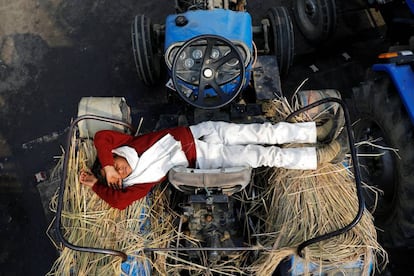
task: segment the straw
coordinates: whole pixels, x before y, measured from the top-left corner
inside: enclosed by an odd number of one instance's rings
[[[263,275],[276,268],[280,261],[296,250],[297,246],[305,240],[336,230],[351,222],[357,212],[357,201],[354,182],[348,170],[344,170],[342,165],[327,164],[310,175],[307,171],[290,171],[283,169],[275,169],[269,170],[268,188],[262,194],[262,199],[256,204],[263,205],[264,200],[269,207],[268,211],[256,208],[252,215],[266,218],[260,239],[261,245],[270,246],[281,251],[262,255],[253,265],[254,269]],[[379,255],[379,261],[386,260],[386,254],[376,240],[376,233],[371,214],[366,210],[361,220],[356,226],[346,233],[310,246],[305,249],[306,262],[313,262],[318,264],[339,266],[349,262],[356,262],[360,260],[372,260],[375,267],[379,263],[375,256]],[[369,268],[365,267],[365,272]]]
[[[358,205],[354,178],[349,168],[342,164],[333,164],[327,163],[322,165],[314,171],[289,170],[278,168],[273,168],[256,175],[256,182],[262,186],[261,192],[257,197],[256,203],[250,202],[247,213],[251,216],[263,220],[263,224],[258,242],[267,247],[272,247],[278,251],[265,252],[252,265],[251,270],[261,275],[270,275],[283,259],[290,255],[295,253],[297,246],[306,240],[341,228],[351,222],[357,213]],[[323,267],[339,267],[348,262],[355,262],[365,259],[363,273],[367,274],[371,261],[374,268],[383,269],[388,259],[386,252],[378,243],[372,215],[365,209],[360,222],[348,232],[330,239],[309,246],[304,250],[305,258],[305,269],[312,262]],[[281,117],[288,115],[292,109],[285,98],[273,102]],[[301,121],[309,118],[297,117],[295,121]],[[310,271],[305,271],[305,275],[310,275]]]
[[[70,242],[80,246],[110,248],[124,251],[128,254],[133,254],[142,261],[150,259],[140,250],[150,237],[145,231],[146,218],[141,210],[149,210],[151,207],[146,199],[134,202],[131,206],[122,211],[111,208],[90,190],[79,183],[78,177],[80,170],[91,166],[96,157],[96,153],[91,140],[79,140],[74,135],[70,152],[66,188],[64,194],[61,228],[65,238]],[[120,258],[91,253],[78,252],[65,247],[47,275],[109,275],[120,274]],[[57,200],[57,193],[51,200],[50,207],[52,211],[56,212]]]

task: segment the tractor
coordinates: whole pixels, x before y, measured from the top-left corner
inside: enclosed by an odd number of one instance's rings
[[[176,0],[175,5],[176,13],[167,16],[164,24],[153,24],[149,18],[142,14],[135,16],[131,26],[132,51],[139,79],[147,86],[155,86],[164,80],[163,73],[167,76],[166,86],[169,102],[176,110],[177,120],[170,121],[168,126],[187,125],[207,120],[222,120],[245,123],[269,121],[263,112],[264,104],[283,97],[280,80],[286,77],[292,64],[294,52],[293,26],[287,7],[271,7],[258,26],[253,26],[251,17],[247,10],[247,2],[242,0]],[[184,258],[184,262],[193,263],[195,269],[199,266],[207,266],[206,274],[214,276],[215,266],[231,265],[236,268],[241,263],[234,261],[235,252],[249,252],[245,260],[248,264],[257,259],[260,250],[273,250],[254,246],[261,238],[259,223],[261,218],[247,215],[239,197],[234,195],[242,193],[256,200],[258,192],[251,184],[253,173],[251,168],[245,167],[205,170],[178,167],[170,170],[168,177],[171,208],[179,216],[169,224],[175,227],[176,239],[165,247],[146,247],[141,250],[150,255],[154,252],[172,252],[170,256]],[[116,250],[79,246],[70,243],[60,231],[69,154],[73,148],[71,140],[78,128],[77,124],[84,120],[89,120],[121,125],[136,131],[126,123],[84,112],[72,124],[69,131],[63,174],[58,202],[56,227],[58,238],[65,246],[74,250],[121,256],[123,274],[134,275],[151,275],[148,262],[140,262],[120,251]],[[289,258],[279,270],[282,275],[301,275],[304,269],[302,260],[304,248],[347,232],[358,224],[364,212],[364,202],[358,169],[355,169],[356,213],[354,219],[337,229],[306,240],[299,245],[295,257]],[[303,107],[286,118],[286,122],[301,113],[324,104],[331,111],[333,102],[339,111],[342,107],[344,118],[335,124],[337,129],[346,128],[353,165],[358,166],[348,111],[339,94],[310,91],[310,95],[302,92],[302,99],[308,99],[317,94],[319,99],[302,103]],[[347,263],[342,267],[335,266],[322,268],[334,271],[346,271],[359,272],[370,264],[370,259]],[[304,270],[324,273],[317,264]],[[163,260],[173,266],[178,262],[170,257]],[[183,275],[193,275],[190,267]],[[159,121],[158,128],[166,127]],[[243,230],[241,225],[247,225]]]
[[[408,0],[406,1],[368,1],[382,13],[387,26],[385,43],[390,46],[387,52],[379,55],[376,63],[368,70],[366,78],[360,85],[352,90],[356,106],[356,113],[354,129],[356,142],[369,141],[369,143],[360,143],[358,151],[364,183],[381,190],[382,194],[377,198],[367,191],[366,197],[367,205],[372,211],[376,205],[374,213],[379,231],[379,238],[386,248],[411,248],[414,244],[414,232],[413,221],[414,203],[412,195],[414,191],[414,171],[412,167],[414,156],[413,132],[414,116],[414,99],[412,94],[414,87],[414,1]]]
[[[273,98],[281,93],[280,82],[280,76],[285,76],[288,72],[293,60],[294,50],[294,41],[292,24],[288,10],[284,7],[277,7],[271,8],[259,26],[253,26],[251,16],[246,10],[246,1],[176,1],[176,9],[178,13],[167,16],[165,24],[152,24],[150,18],[144,15],[137,15],[131,26],[133,54],[139,79],[146,85],[151,86],[157,84],[161,81],[161,70],[166,67],[168,78],[167,86],[172,94],[177,95],[192,107],[200,109],[218,109],[239,102],[245,96],[243,92],[253,87],[255,91],[253,98],[260,100]]]

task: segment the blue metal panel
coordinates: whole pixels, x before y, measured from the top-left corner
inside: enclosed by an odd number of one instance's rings
[[[306,265],[305,260],[301,258],[294,255],[290,257],[290,264],[289,275],[292,276],[305,275],[306,270],[312,275],[316,276],[331,275],[361,275],[364,268],[364,261],[360,260],[349,262],[345,262],[340,265],[322,265],[310,262]],[[367,275],[371,275],[373,268],[373,260],[364,260],[369,262],[369,266]],[[332,273],[333,271],[337,272],[339,271],[342,273]]]
[[[414,16],[414,0],[406,0],[406,3],[411,11],[411,12]]]
[[[400,97],[407,110],[409,117],[414,125],[414,73],[412,67],[409,65],[397,65],[394,63],[389,64],[374,64],[372,69],[375,71],[382,71],[387,72],[390,76],[394,84],[400,95]]]
[[[165,43],[165,50],[172,44],[177,42],[186,41],[198,35],[211,34],[218,35],[230,40],[231,41],[238,41],[242,42],[252,50],[252,26],[250,13],[244,12],[237,12],[229,10],[217,9],[212,10],[203,10],[187,11],[186,13],[180,14],[169,15],[166,20]],[[177,26],[175,23],[175,18],[180,15],[187,17],[188,23],[184,26]]]
[[[140,258],[132,255],[128,255],[127,260],[121,263],[121,272],[120,276],[125,276],[123,275],[132,276],[152,276],[152,265],[148,259]],[[150,194],[145,197],[147,205],[142,207],[139,217],[140,222],[140,226],[139,233],[146,234],[150,231],[151,226],[150,219],[148,215],[150,209],[146,206],[151,206],[152,203]],[[140,251],[135,254],[140,255]]]

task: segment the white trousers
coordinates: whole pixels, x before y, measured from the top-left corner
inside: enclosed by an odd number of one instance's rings
[[[263,166],[276,167],[281,167],[289,169],[316,169],[317,165],[316,149],[314,147],[282,148],[275,146],[263,146],[270,145],[290,143],[316,143],[316,127],[314,122],[296,123],[287,123],[283,122],[275,124],[268,123],[258,124],[238,124],[222,122],[207,121],[190,127],[195,140],[197,159],[197,168],[204,169],[225,168],[239,166],[250,166],[254,168]]]

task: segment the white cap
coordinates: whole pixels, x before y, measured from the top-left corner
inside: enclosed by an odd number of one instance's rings
[[[138,155],[135,149],[131,147],[127,146],[123,146],[112,150],[112,153],[125,158],[130,166],[132,170],[135,170],[137,166],[139,159]]]

